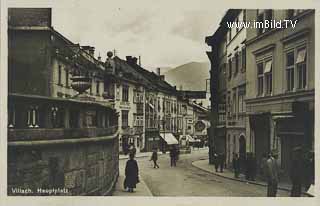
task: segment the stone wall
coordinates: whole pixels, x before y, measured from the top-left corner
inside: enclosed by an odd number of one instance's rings
[[[50,146],[14,147],[9,145],[8,152],[8,195],[98,195],[110,195],[119,173],[118,152],[118,137],[104,142],[77,144],[54,145]],[[55,191],[51,189],[56,189]]]

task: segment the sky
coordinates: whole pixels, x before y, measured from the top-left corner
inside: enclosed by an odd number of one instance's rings
[[[48,3],[38,3],[36,7],[52,7],[52,24],[55,29],[74,43],[79,43],[83,46],[87,45],[96,47],[95,56],[100,55],[105,61],[107,51],[112,51],[115,49],[118,56],[125,59],[125,56],[141,56],[141,62],[143,67],[147,69],[154,69],[158,67],[176,67],[186,63],[194,61],[199,62],[209,62],[205,52],[211,49],[205,43],[205,37],[213,34],[227,8],[219,8],[214,1],[205,1],[201,4],[197,1],[177,1],[163,0],[159,1],[147,0],[124,1],[120,0],[114,1],[106,0],[102,1],[94,0],[55,0]],[[31,4],[26,6],[33,7]]]

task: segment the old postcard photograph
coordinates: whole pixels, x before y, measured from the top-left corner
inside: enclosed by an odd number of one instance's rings
[[[6,182],[3,187],[8,198],[31,198],[36,200],[42,196],[63,198],[70,197],[89,196],[109,198],[120,197],[130,202],[130,198],[214,198],[222,197],[237,202],[233,197],[265,197],[263,203],[285,199],[292,202],[303,199],[311,205],[316,205],[317,192],[315,160],[318,153],[315,94],[317,78],[316,62],[317,48],[316,43],[318,19],[316,4],[312,7],[283,7],[230,4],[215,7],[216,3],[208,1],[196,4],[166,1],[159,3],[142,2],[81,1],[53,1],[34,5],[5,2],[3,6],[1,37],[6,36],[2,42],[2,63],[1,74],[5,74],[5,95],[2,123],[5,130],[5,146]]]

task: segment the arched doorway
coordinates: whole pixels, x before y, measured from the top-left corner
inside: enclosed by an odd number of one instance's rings
[[[243,166],[245,166],[246,154],[246,140],[244,135],[242,133],[239,138],[239,156],[241,168],[242,173],[243,172],[245,171],[245,167]]]

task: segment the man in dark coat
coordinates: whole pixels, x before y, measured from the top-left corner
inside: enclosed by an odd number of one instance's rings
[[[139,183],[139,178],[138,173],[139,175],[138,165],[136,160],[134,160],[134,154],[132,153],[130,153],[130,159],[127,161],[125,169],[125,179],[124,183],[125,189],[128,188],[128,192],[133,192],[133,189],[136,188],[136,184]]]
[[[157,164],[158,156],[157,149],[153,149],[153,151],[150,161],[152,160],[154,164],[154,168],[159,168],[159,165]]]
[[[238,154],[234,154],[233,160],[232,160],[234,172],[235,178],[238,178],[239,177],[240,169],[240,160]]]
[[[214,157],[213,161],[214,159],[215,172],[218,172],[219,164],[219,155],[218,154],[214,152]]]
[[[301,197],[303,178],[303,174],[305,173],[304,164],[302,156],[302,152],[301,147],[298,147],[293,149],[292,156],[293,158],[291,164],[290,176],[292,184],[291,195],[291,197]]]
[[[171,167],[176,166],[176,154],[177,156],[176,151],[175,147],[172,147],[170,151],[170,157]]]

